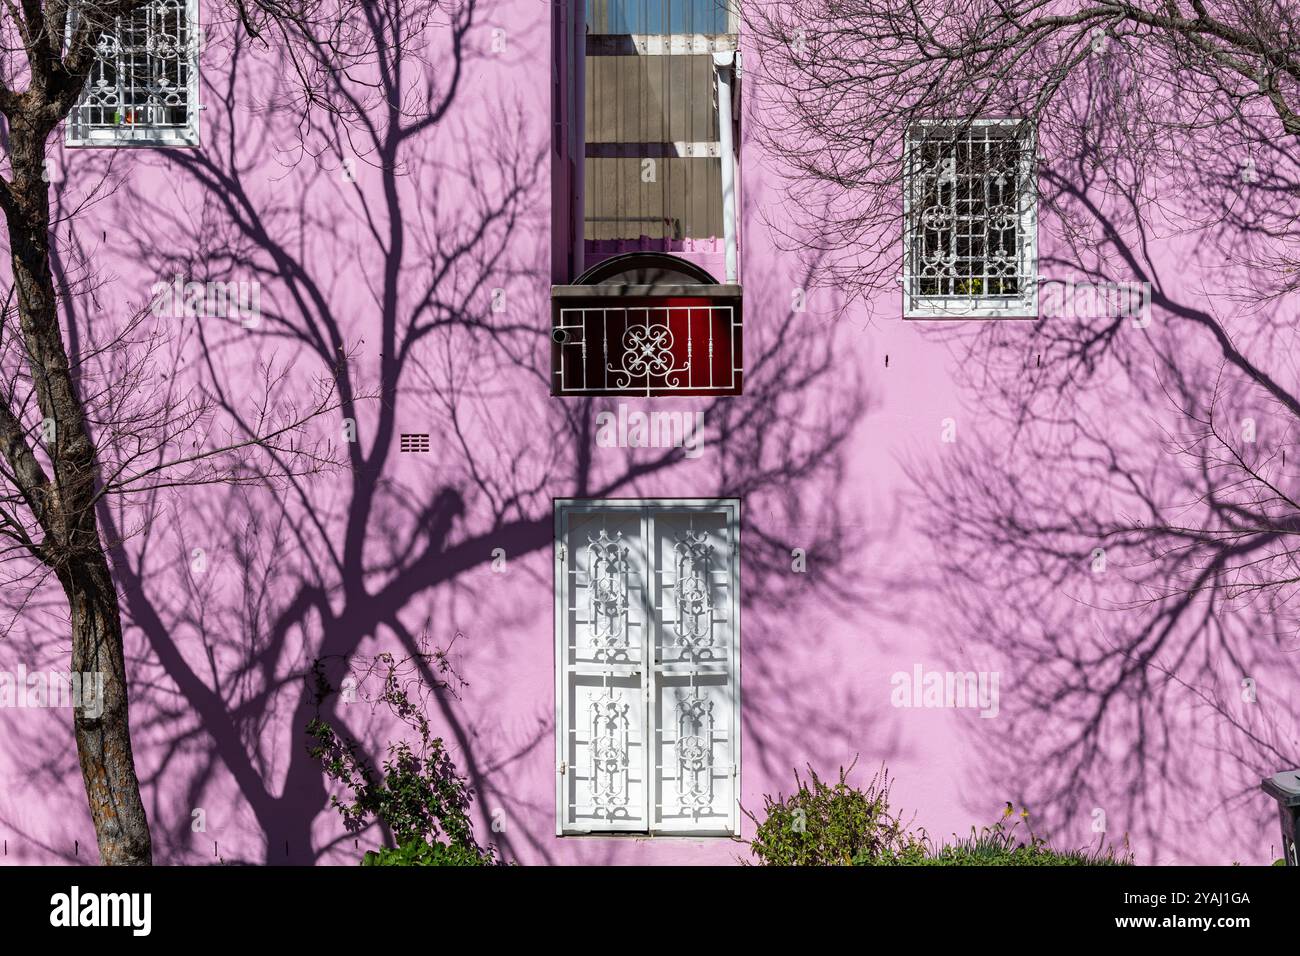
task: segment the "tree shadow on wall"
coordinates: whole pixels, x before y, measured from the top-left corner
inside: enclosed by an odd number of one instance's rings
[[[1128,102],[1143,92],[1139,78],[1113,75],[1092,79],[1056,118],[1041,150],[1040,203],[1054,227],[1040,254],[1042,317],[1036,324],[992,323],[935,333],[951,343],[960,380],[974,399],[964,440],[937,464],[914,467],[951,610],[945,625],[955,653],[990,650],[1003,666],[1001,719],[979,723],[974,740],[990,785],[1079,841],[1130,836],[1140,860],[1226,862],[1259,858],[1276,842],[1273,806],[1257,792],[1259,778],[1300,762],[1292,701],[1300,682],[1300,622],[1294,610],[1298,395],[1295,345],[1294,233],[1299,197],[1295,141],[1278,145],[1241,115],[1166,145]],[[1099,133],[1097,116],[1117,118]]]

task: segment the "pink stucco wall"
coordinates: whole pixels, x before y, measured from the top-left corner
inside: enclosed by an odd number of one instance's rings
[[[229,24],[209,23],[202,153],[60,151],[55,177],[65,209],[96,188],[100,201],[75,213],[76,253],[94,264],[101,283],[78,307],[77,324],[102,330],[145,305],[154,282],[211,273],[262,283],[263,322],[252,330],[216,319],[161,319],[167,345],[152,355],[158,392],[219,394],[210,436],[258,400],[271,365],[274,402],[304,404],[341,345],[358,395],[355,417],[363,455],[390,432],[430,432],[431,455],[401,455],[393,442],[381,461],[266,486],[181,488],[134,500],[114,512],[115,549],[127,620],[136,752],[160,861],[353,862],[357,857],[304,750],[304,674],[313,657],[403,653],[405,634],[445,647],[466,684],[429,707],[477,789],[478,834],[522,863],[731,863],[748,849],[728,840],[555,837],[551,502],[556,496],[743,496],[747,542],[762,532],[813,555],[806,575],[783,570],[771,551],[743,553],[742,805],[753,810],[808,763],[827,775],[856,759],[855,780],[888,765],[896,805],[937,837],[991,822],[1011,800],[1063,844],[1094,844],[1097,808],[1114,843],[1128,835],[1140,862],[1266,863],[1274,840],[1272,807],[1251,788],[1295,751],[1293,643],[1249,644],[1241,659],[1213,657],[1220,681],[1124,688],[1123,698],[1169,694],[1163,734],[1115,715],[1098,745],[1103,758],[1073,776],[1047,745],[1072,727],[1071,711],[1042,703],[1045,665],[1025,649],[1137,626],[1143,610],[1119,607],[1135,567],[1058,577],[1010,564],[998,541],[945,540],[943,475],[962,465],[999,460],[1024,477],[1025,519],[1055,501],[1125,511],[1123,489],[1078,486],[990,407],[992,384],[964,347],[1023,355],[1026,370],[1054,362],[1032,324],[945,328],[901,321],[897,294],[854,303],[807,282],[798,256],[774,240],[769,223],[783,215],[780,179],[748,140],[742,166],[747,395],[721,401],[656,399],[655,408],[708,410],[710,443],[700,457],[645,469],[658,450],[597,448],[588,423],[619,400],[568,401],[547,394],[551,246],[550,5],[522,0],[480,6],[464,35],[469,54],[457,76],[445,26],[429,24],[402,77],[403,97],[449,99],[444,117],[385,154],[353,116],[299,125],[290,75],[276,53],[245,41],[236,60]],[[95,859],[66,711],[0,711],[0,825],[9,863]],[[1115,362],[1087,388],[1059,394],[1140,457],[1153,455],[1172,412]],[[894,707],[891,675],[923,670],[1000,672],[1001,712]],[[1224,310],[1249,335],[1232,302],[1206,291],[1205,235],[1164,230],[1150,237],[1146,261],[1168,295]],[[41,591],[0,646],[0,667],[56,667],[68,650],[57,593]],[[1122,356],[1148,367],[1162,337],[1189,338],[1198,330],[1157,307],[1150,331],[1134,330]],[[387,729],[361,706],[334,715],[376,745]],[[341,444],[341,411],[310,423],[308,435]],[[1243,673],[1258,681],[1259,702],[1235,704]],[[1151,749],[1138,777],[1123,770],[1142,738]],[[384,127],[382,103],[369,93],[364,109]],[[791,312],[794,290],[807,287],[807,311]],[[507,552],[505,574],[489,567],[495,547]],[[1043,250],[1064,255],[1044,221]],[[413,321],[431,326],[400,351]],[[1042,270],[1067,279],[1073,270],[1057,261]],[[205,551],[206,571],[193,570],[193,549]],[[339,171],[343,159],[355,161],[355,183]],[[417,312],[433,274],[432,307]]]

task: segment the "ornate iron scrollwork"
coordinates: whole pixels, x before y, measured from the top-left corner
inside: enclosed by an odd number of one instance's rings
[[[626,658],[629,645],[627,622],[629,603],[628,575],[630,571],[628,559],[629,549],[623,544],[621,531],[612,540],[603,528],[595,539],[588,537],[588,563],[589,585],[587,590],[589,602],[590,639],[598,658],[615,659]]]
[[[697,654],[713,646],[713,606],[711,575],[711,561],[714,550],[705,533],[689,531],[676,540],[674,547],[676,576],[675,593],[676,616],[675,627],[677,645]]]
[[[86,129],[112,129],[120,127],[159,128],[184,126],[188,121],[190,71],[194,68],[196,40],[189,18],[189,8],[185,0],[151,0],[128,17],[117,17],[113,31],[102,34],[95,46],[95,60],[80,101],[74,108],[74,126]]]
[[[628,388],[633,378],[661,378],[667,387],[676,387],[681,379],[673,352],[674,336],[667,324],[655,324],[629,326],[623,334],[620,367],[609,364],[606,369],[614,374],[617,388]]]
[[[608,817],[627,816],[629,800],[629,738],[628,705],[617,690],[607,689],[591,702],[590,773],[591,800],[597,813]]]
[[[1023,150],[1017,134],[990,127],[975,127],[952,136],[939,130],[916,146],[919,154],[914,176],[909,248],[912,291],[917,295],[979,297],[1022,293],[1024,286],[1019,250],[1025,239],[1018,194],[1023,175]]]
[[[679,800],[682,811],[691,813],[697,819],[699,814],[712,808],[714,800],[713,771],[713,746],[714,724],[712,701],[700,696],[698,688],[694,688],[691,695],[677,699],[677,739],[676,748]]]

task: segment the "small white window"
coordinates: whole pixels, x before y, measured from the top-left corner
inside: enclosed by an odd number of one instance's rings
[[[965,122],[926,122],[909,129],[904,156],[904,316],[908,318],[1033,318],[1037,316],[1037,276],[1035,139],[1031,125],[1025,121],[984,119]]]
[[[739,697],[738,500],[562,500],[556,502],[556,625],[557,835],[614,832],[729,836],[739,833]]]
[[[117,17],[115,29],[98,37],[95,60],[78,103],[71,109],[66,128],[67,146],[199,146],[198,68],[199,0],[150,0],[129,17]],[[75,27],[75,15],[70,18],[69,35]]]

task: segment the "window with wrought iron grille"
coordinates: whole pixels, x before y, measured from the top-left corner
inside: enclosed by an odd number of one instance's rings
[[[67,119],[66,142],[68,146],[197,146],[199,142],[198,72],[199,20],[198,0],[151,0],[128,17],[116,18],[114,30],[102,34],[96,43],[96,57],[81,96]]]
[[[922,123],[908,132],[904,158],[905,188],[904,315],[909,318],[1032,318],[1037,316],[1037,283],[1035,141],[1032,127],[1025,121],[984,119],[960,123]]]
[[[609,832],[730,836],[739,833],[739,502],[735,500],[589,500],[569,499],[556,501],[556,633],[557,835]]]

